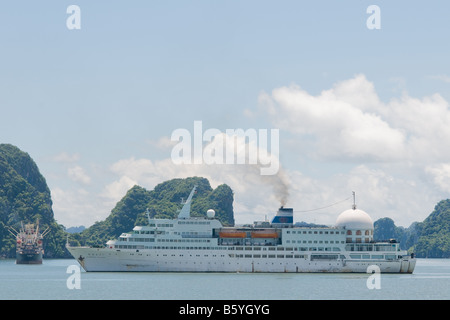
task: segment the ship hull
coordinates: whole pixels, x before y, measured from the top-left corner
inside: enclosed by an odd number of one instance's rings
[[[134,250],[123,249],[119,250],[106,248],[68,247],[70,251],[86,272],[237,272],[250,273],[254,272],[271,273],[313,273],[317,272],[334,273],[367,273],[370,266],[377,266],[380,273],[412,273],[415,266],[416,260],[408,257],[392,260],[374,260],[366,261],[360,260],[356,261],[349,259],[326,259],[316,260],[312,254],[304,254],[297,258],[290,254],[279,258],[254,258],[249,254],[242,257],[230,256],[227,251],[217,250]]]
[[[16,253],[16,264],[42,264],[42,253]]]

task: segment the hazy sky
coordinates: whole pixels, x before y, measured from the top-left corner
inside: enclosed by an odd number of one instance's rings
[[[450,186],[450,7],[448,1],[210,1],[8,1],[0,4],[0,143],[14,144],[34,157],[51,190],[55,217],[64,226],[90,225],[107,217],[114,206],[135,183],[151,190],[158,183],[177,177],[203,176],[209,179],[213,187],[226,182],[235,192],[235,220],[240,223],[271,218],[279,205],[275,191],[276,178],[264,179],[247,165],[175,165],[170,157],[174,144],[169,140],[173,131],[182,127],[194,134],[194,121],[202,121],[203,129],[279,129],[279,160],[289,191],[287,206],[294,207],[296,220],[333,225],[339,212],[351,207],[351,199],[322,210],[308,211],[342,201],[356,191],[358,207],[371,215],[374,220],[387,216],[405,227],[428,216],[438,201],[449,197]],[[71,15],[65,11],[72,4],[80,6],[80,29],[69,30],[65,22]],[[366,22],[372,14],[365,12],[372,3],[380,8],[380,29],[368,29]]]

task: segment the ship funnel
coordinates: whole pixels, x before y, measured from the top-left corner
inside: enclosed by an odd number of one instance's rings
[[[277,214],[276,215],[273,219],[271,223],[275,226],[282,227],[288,227],[293,226],[293,208],[284,208],[282,205],[278,210]]]

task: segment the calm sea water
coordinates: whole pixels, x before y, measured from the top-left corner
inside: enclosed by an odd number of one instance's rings
[[[370,274],[278,274],[208,273],[87,273],[83,271],[79,274],[80,288],[68,289],[67,279],[75,274],[67,272],[69,266],[79,264],[74,260],[67,259],[45,260],[42,265],[16,265],[14,260],[0,260],[0,300],[31,299],[72,299],[103,299],[198,300],[289,300],[318,299],[325,300],[348,299],[413,299],[417,300],[438,299],[450,300],[450,259],[418,259],[414,274],[380,274],[379,289],[368,289],[367,282]],[[71,277],[68,282],[74,284]]]

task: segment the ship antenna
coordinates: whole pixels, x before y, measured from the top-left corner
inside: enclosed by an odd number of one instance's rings
[[[36,227],[35,236],[37,237],[38,236],[39,228],[39,219],[37,219],[36,222]]]
[[[353,197],[353,202],[352,209],[355,210],[356,210],[356,196],[355,191],[352,191]]]
[[[148,222],[150,225],[150,213],[148,207],[146,210],[147,220],[148,218]]]

